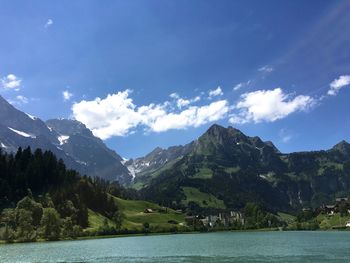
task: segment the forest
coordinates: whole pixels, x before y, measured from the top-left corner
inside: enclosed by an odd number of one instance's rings
[[[67,169],[62,160],[58,160],[52,152],[38,149],[33,152],[29,147],[25,149],[19,148],[16,154],[10,154],[0,151],[0,239],[10,242],[17,240],[21,242],[34,241],[39,239],[54,240],[65,238],[75,238],[90,233],[83,231],[88,225],[88,209],[98,212],[113,222],[113,226],[107,225],[100,229],[98,234],[116,233],[122,224],[122,217],[117,205],[112,197],[114,195],[126,197],[128,192],[116,183],[110,183],[97,178],[93,178],[79,175],[76,171]]]

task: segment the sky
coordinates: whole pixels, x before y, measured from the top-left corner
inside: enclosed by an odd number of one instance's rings
[[[125,158],[133,158],[145,155],[157,146],[166,147],[188,143],[197,138],[214,123],[237,128],[249,136],[258,136],[265,140],[271,140],[283,152],[328,149],[342,140],[350,141],[350,1],[330,1],[326,0],[262,1],[151,0],[117,1],[34,1],[0,0],[0,94],[19,109],[44,120],[55,118],[73,118],[82,122],[115,151]]]

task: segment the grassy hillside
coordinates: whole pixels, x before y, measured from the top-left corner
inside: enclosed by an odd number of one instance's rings
[[[123,217],[122,229],[127,229],[131,231],[139,231],[144,229],[144,223],[148,223],[150,227],[150,231],[155,232],[160,232],[173,231],[175,226],[179,230],[186,230],[187,228],[185,224],[185,215],[177,213],[174,210],[167,208],[164,210],[158,205],[150,202],[137,200],[126,200],[116,197],[112,197],[115,201],[119,208],[122,213]],[[92,231],[96,230],[101,226],[102,226],[105,219],[102,215],[89,210],[89,228],[86,230]],[[145,213],[145,209],[151,209],[155,212],[151,213]],[[109,224],[113,225],[112,221],[108,220]]]
[[[345,228],[346,222],[350,221],[350,215],[344,216],[340,216],[339,212],[334,214],[335,215],[320,214],[315,218],[309,221],[313,221],[313,220],[317,221],[319,225],[319,229],[324,230],[338,229],[342,229]],[[294,230],[297,229],[297,217],[294,216],[289,214],[279,212],[278,214],[279,218],[288,224],[288,228],[286,229],[290,229]],[[306,222],[302,222],[298,224],[302,227],[304,226],[308,223]]]
[[[114,225],[112,221],[99,213],[95,212],[90,209],[88,209],[88,217],[89,227],[85,230],[93,232],[98,230],[103,224],[104,220],[106,220],[106,218],[110,226]]]
[[[172,167],[180,158],[178,158],[168,162],[164,165],[159,168],[151,170],[147,170],[146,172],[140,173],[137,176],[130,186],[130,187],[134,189],[139,190],[145,187],[149,184],[152,179],[157,177],[164,171]]]
[[[337,213],[333,215],[329,215],[321,214],[317,216],[317,221],[319,222],[320,226],[320,228],[325,230],[329,229],[340,228],[344,227],[347,221],[350,221],[350,215],[341,217],[339,213]]]
[[[225,209],[226,207],[223,201],[210,194],[199,191],[197,188],[189,187],[182,187],[183,191],[187,199],[182,202],[187,205],[188,205],[189,202],[193,202],[197,204],[201,207],[212,208]]]

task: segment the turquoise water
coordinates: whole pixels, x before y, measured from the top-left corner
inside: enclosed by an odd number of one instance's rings
[[[104,263],[113,262],[194,262],[287,262],[350,262],[350,232],[219,232],[221,233],[198,234],[186,234],[155,236],[132,237],[90,240],[57,242],[0,245],[0,263],[15,262],[98,262]]]

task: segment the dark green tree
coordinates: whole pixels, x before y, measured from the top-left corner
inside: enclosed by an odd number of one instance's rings
[[[33,221],[32,212],[29,211],[24,209],[16,209],[16,226],[17,224],[16,233],[16,238],[17,240],[27,242],[36,240],[37,235],[35,230],[33,226]]]
[[[44,208],[44,210],[40,225],[41,225],[42,236],[47,239],[50,240],[58,240],[60,236],[61,228],[61,220],[59,215],[57,211],[53,208]]]

